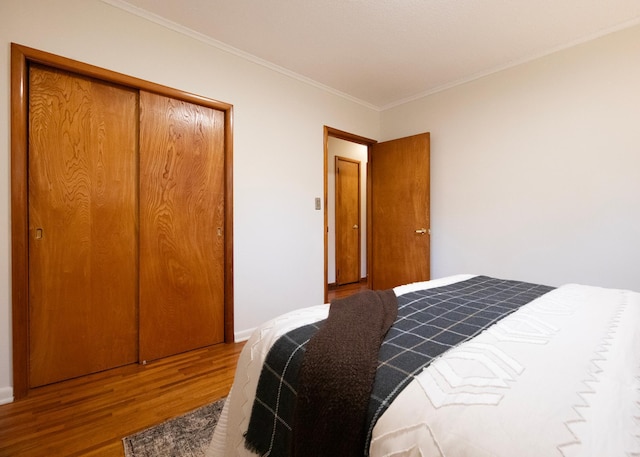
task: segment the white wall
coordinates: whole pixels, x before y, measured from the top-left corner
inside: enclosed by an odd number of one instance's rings
[[[573,282],[640,290],[640,27],[636,26],[601,38],[386,111],[382,115],[382,140],[426,131],[431,131],[432,183],[432,277],[468,272],[554,284]]]
[[[366,235],[367,231],[366,192],[368,149],[366,145],[356,143],[333,137],[328,137],[328,146],[327,180],[328,194],[327,198],[328,224],[328,284],[336,283],[335,228],[335,157],[337,156],[360,161],[360,220],[361,242],[361,278],[367,277],[367,265],[366,258],[367,240]]]
[[[317,87],[219,49],[205,42],[169,29],[97,0],[1,0],[0,5],[0,59],[3,70],[0,74],[0,247],[0,365],[0,403],[12,400],[11,338],[10,211],[10,42],[14,42],[218,100],[234,104],[234,156],[235,330],[239,336],[277,314],[304,306],[322,303],[324,290],[323,212],[314,210],[314,199],[323,196],[323,126],[327,125],[370,138],[379,137],[379,112]]]

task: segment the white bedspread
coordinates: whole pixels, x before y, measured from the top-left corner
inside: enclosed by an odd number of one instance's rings
[[[436,360],[404,389],[375,425],[370,450],[372,456],[512,457],[591,456],[595,457],[640,456],[640,293],[578,285],[565,285],[526,305],[475,338],[449,351]],[[289,313],[267,323],[254,332],[241,354],[235,380],[207,453],[209,457],[255,455],[244,448],[243,435],[247,429],[256,388],[263,362],[272,344],[283,334],[294,328],[326,318],[329,305],[322,305]],[[468,274],[399,287],[396,294],[444,285],[470,278]]]

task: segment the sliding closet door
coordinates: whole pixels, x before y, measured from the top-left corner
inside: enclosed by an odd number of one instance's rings
[[[29,248],[29,385],[34,387],[135,362],[137,358],[137,258],[136,232],[137,190],[137,91],[46,67],[31,66],[29,73],[29,186],[28,190]]]
[[[142,91],[140,97],[140,360],[146,361],[221,342],[224,336],[224,112],[160,95]]]

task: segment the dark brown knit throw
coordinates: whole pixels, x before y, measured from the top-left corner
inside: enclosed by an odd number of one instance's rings
[[[294,415],[292,453],[293,457],[339,457],[362,456],[365,437],[365,426],[367,409],[377,366],[379,349],[385,335],[397,317],[397,299],[392,289],[382,291],[364,291],[342,299],[337,299],[332,302],[327,320],[306,345],[306,351],[300,368],[298,391]]]

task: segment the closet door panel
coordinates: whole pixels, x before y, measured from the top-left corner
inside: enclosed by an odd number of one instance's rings
[[[29,385],[34,387],[131,363],[137,361],[137,244],[136,235],[137,213],[137,132],[138,104],[136,91],[46,67],[32,66],[30,70],[29,101]]]
[[[142,91],[140,99],[140,360],[151,360],[224,341],[224,112],[164,96]]]

